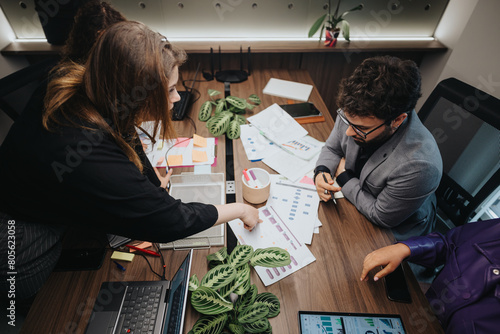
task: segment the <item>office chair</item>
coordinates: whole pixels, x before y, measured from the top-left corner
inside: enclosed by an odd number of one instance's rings
[[[445,223],[450,228],[470,222],[476,210],[500,186],[500,100],[455,78],[442,80],[433,91],[420,110],[418,116],[435,138],[443,159],[443,173],[441,182],[436,192],[438,207],[438,222]]]
[[[0,79],[0,110],[3,110],[14,122],[25,108],[28,102],[33,94],[39,86],[41,82],[47,78],[49,72],[57,63],[59,59],[55,57],[53,58],[49,58],[29,66]]]

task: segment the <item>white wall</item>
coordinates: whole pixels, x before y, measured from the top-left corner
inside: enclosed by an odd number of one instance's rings
[[[0,55],[0,79],[28,65],[27,60],[23,57],[15,56],[17,57],[5,57]],[[0,49],[2,49],[12,42],[15,38],[14,32],[12,30],[3,12],[0,7],[0,31],[2,32],[0,35]],[[0,111],[0,144],[2,143],[9,129],[13,122],[4,112]]]
[[[426,56],[421,66],[423,85],[423,96],[417,106],[418,110],[437,84],[442,80],[451,77],[455,77],[500,99],[500,40],[496,34],[500,31],[500,21],[498,17],[500,10],[500,1],[492,0],[451,0],[436,31],[435,37],[449,48],[446,54],[432,55]]]

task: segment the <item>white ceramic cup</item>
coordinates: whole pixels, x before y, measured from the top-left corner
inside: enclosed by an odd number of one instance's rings
[[[242,176],[242,184],[243,198],[248,202],[252,204],[259,204],[264,202],[268,199],[270,192],[270,181],[271,181],[269,173],[265,170],[260,168],[253,168],[245,170],[250,180],[248,182],[244,174]],[[257,183],[254,182],[251,173],[252,171],[258,181]]]

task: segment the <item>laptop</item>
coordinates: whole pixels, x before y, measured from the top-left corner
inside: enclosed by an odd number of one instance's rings
[[[301,334],[345,334],[364,333],[405,334],[406,332],[400,315],[394,314],[349,313],[334,312],[299,311],[299,325]]]
[[[101,286],[85,333],[90,334],[146,333],[151,334],[177,334],[183,332],[184,320],[187,301],[188,286],[190,275],[193,252],[191,249],[171,281],[154,281],[104,282]]]
[[[186,91],[177,91],[180,97],[179,101],[174,103],[172,115],[172,120],[179,121],[184,119],[188,113],[192,100],[194,86],[196,82],[198,73],[199,73],[200,63],[199,63],[193,80],[189,89],[185,85]]]

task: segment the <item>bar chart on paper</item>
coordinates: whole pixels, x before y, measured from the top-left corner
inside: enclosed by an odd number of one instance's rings
[[[298,270],[315,261],[316,259],[306,246],[297,237],[272,207],[266,206],[259,209],[261,218],[263,222],[259,224],[251,231],[244,229],[243,224],[239,218],[228,223],[233,232],[241,244],[251,245],[254,249],[272,247],[279,247],[288,251],[291,258],[291,263],[287,266],[276,268],[254,267],[257,273],[265,286],[267,286],[280,280]]]

